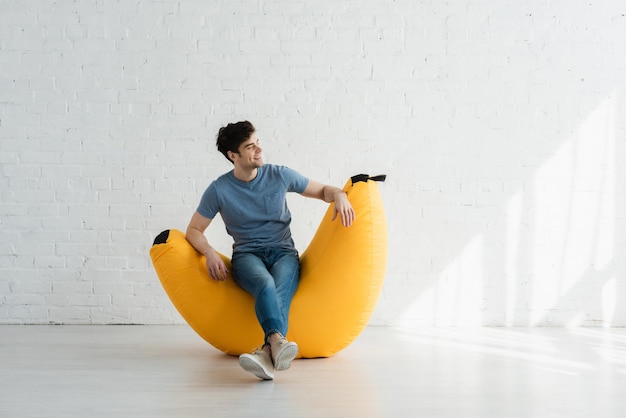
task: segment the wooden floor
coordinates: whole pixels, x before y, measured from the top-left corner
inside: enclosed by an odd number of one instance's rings
[[[581,417],[605,418],[626,416],[626,329],[425,329],[411,332],[390,328],[368,328],[350,347],[330,359],[296,360],[288,371],[277,372],[275,381],[261,381],[241,370],[236,358],[225,355],[208,345],[187,326],[0,326],[0,417],[409,417],[496,417],[500,418]]]

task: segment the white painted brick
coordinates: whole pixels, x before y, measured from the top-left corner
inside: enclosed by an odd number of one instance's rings
[[[66,267],[66,261],[64,257],[56,255],[52,256],[40,255],[36,255],[36,256],[23,259],[23,265],[17,265],[20,267],[24,267],[28,266],[36,268],[53,269],[61,269]],[[17,261],[20,261],[19,257]]]
[[[172,308],[152,307],[146,308],[130,308],[130,323],[137,324],[144,324],[148,323],[155,324],[170,324],[181,323],[180,317]]]
[[[14,305],[7,309],[7,317],[1,319],[2,323],[11,324],[39,324],[46,323],[46,321],[42,321],[42,318],[47,318],[50,310],[44,305],[17,305]],[[17,320],[14,318],[20,318]]]
[[[153,300],[151,295],[115,295],[112,300],[112,302],[115,306],[123,308],[148,308],[153,306],[152,300]]]
[[[53,283],[52,288],[52,293],[57,294],[63,295],[72,294],[89,294],[89,295],[93,293],[93,284],[90,282],[75,282],[77,281],[66,282],[58,281],[58,280]]]
[[[18,294],[16,293],[11,293],[5,296],[5,301],[9,306],[16,305],[29,305],[40,306],[45,305],[45,296],[38,294],[26,293],[22,292]]]
[[[71,306],[50,306],[48,310],[48,319],[39,323],[64,324],[86,324],[90,323],[90,308],[83,306],[79,307]]]
[[[89,324],[101,324],[105,325],[112,324],[127,324],[131,323],[130,314],[129,309],[124,308],[110,307],[104,308],[89,308]]]
[[[113,295],[117,295],[132,294],[134,287],[132,283],[121,282],[115,283],[103,283],[97,282],[93,284],[93,293],[96,294]]]
[[[76,243],[110,242],[110,231],[100,231],[78,230],[74,230],[69,232],[69,241]]]
[[[136,261],[132,258],[127,256],[120,256],[116,257],[112,256],[108,256],[106,257],[102,257],[101,260],[103,263],[103,268],[111,270],[124,269],[132,268],[136,263],[133,262]],[[140,267],[145,267],[144,265]]]

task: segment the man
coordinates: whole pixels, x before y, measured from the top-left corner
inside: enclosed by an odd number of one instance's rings
[[[186,230],[186,237],[196,250],[206,256],[206,265],[211,278],[218,281],[225,280],[228,272],[223,261],[207,241],[204,232],[216,214],[220,213],[229,235],[233,236],[232,275],[235,282],[254,297],[256,315],[265,335],[262,347],[251,354],[243,354],[238,358],[242,368],[261,379],[272,380],[275,371],[287,370],[298,353],[298,344],[286,340],[290,305],[299,282],[300,271],[299,256],[292,240],[290,229],[291,216],[286,201],[286,192],[296,192],[306,197],[316,198],[329,203],[334,202],[334,219],[339,215],[343,226],[349,227],[355,218],[355,214],[346,194],[339,188],[308,179],[290,168],[263,163],[262,150],[253,125],[248,120],[230,124],[220,129],[216,140],[218,150],[234,165],[234,169],[214,180],[206,190]]]

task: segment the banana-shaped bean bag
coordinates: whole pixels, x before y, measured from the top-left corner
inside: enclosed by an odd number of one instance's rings
[[[377,181],[384,181],[385,176],[356,175],[343,186],[357,215],[351,227],[345,229],[339,220],[332,221],[333,209],[331,204],[308,247],[301,256],[301,280],[291,305],[287,339],[298,343],[301,358],[329,357],[348,346],[362,331],[367,324],[378,299],[386,270],[387,246],[386,220]],[[150,251],[151,258],[164,289],[181,315],[198,334],[216,348],[228,354],[237,355],[248,352],[263,341],[263,332],[256,318],[253,298],[230,278],[221,282],[212,280],[208,274],[204,258],[187,241],[183,233],[177,230],[166,230],[157,236]],[[221,254],[229,270],[231,259]]]

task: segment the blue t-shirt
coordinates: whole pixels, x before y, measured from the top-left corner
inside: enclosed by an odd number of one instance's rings
[[[303,193],[308,183],[308,179],[290,168],[283,166],[266,164],[259,168],[256,178],[249,182],[244,182],[236,178],[233,170],[219,177],[211,183],[202,196],[197,212],[204,217],[213,219],[219,212],[223,220],[227,231],[234,239],[233,252],[239,252],[252,251],[266,247],[294,248],[290,229],[291,215],[287,205],[286,192],[292,192]]]

